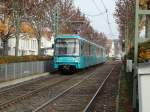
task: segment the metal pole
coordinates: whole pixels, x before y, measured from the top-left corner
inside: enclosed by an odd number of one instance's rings
[[[129,32],[128,27],[128,1],[127,0],[123,1],[125,2],[126,10],[127,8],[126,12],[126,16],[125,29],[125,48],[126,60],[128,56],[128,41],[129,39],[128,30]]]
[[[138,45],[139,31],[139,0],[136,0],[136,4],[135,17],[135,33],[134,48],[134,70],[133,85],[133,108],[136,109],[137,99],[137,64],[138,50]]]
[[[146,38],[150,38],[150,15],[146,15]],[[148,1],[147,6],[147,10],[150,10],[150,1]]]
[[[59,31],[59,22],[60,16],[59,11],[60,13],[59,8],[58,4],[57,3],[54,7],[53,11],[52,12],[52,20],[53,24],[52,27],[54,34],[55,32],[55,37],[58,35]]]
[[[127,22],[125,25],[125,48],[126,60],[127,58]]]
[[[19,42],[19,24],[20,26],[19,21],[20,23],[19,18],[18,10],[16,8],[15,2],[13,1],[12,0],[13,4],[14,18],[16,29],[15,38],[16,36],[16,45],[15,52],[15,56],[18,56]]]
[[[59,13],[58,4],[56,7],[56,32],[55,32],[57,37],[59,30],[59,25],[58,27],[59,23]]]

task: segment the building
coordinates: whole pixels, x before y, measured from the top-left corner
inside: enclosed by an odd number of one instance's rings
[[[106,44],[105,42],[106,52],[106,53],[108,57],[111,49],[112,44],[112,40],[111,39],[107,39]]]
[[[122,52],[122,48],[120,44],[120,41],[117,39],[115,39],[114,42],[114,53],[115,57],[120,58],[121,58]]]
[[[115,53],[114,48],[114,41],[112,41],[111,47],[109,53],[109,57],[114,57],[115,55],[114,51]]]
[[[3,53],[3,47],[2,42],[0,37],[0,57]]]
[[[54,36],[46,37],[48,36],[42,36],[41,41],[41,54],[44,55],[48,55],[53,56],[54,51],[53,47],[54,43]]]
[[[118,39],[116,39],[112,41],[112,43],[109,54],[109,57],[116,57],[121,58],[122,50],[120,43]]]
[[[2,42],[0,37],[0,49],[3,48],[2,46]]]
[[[41,44],[41,54],[44,55],[48,55],[53,56],[54,51],[53,47],[54,43],[54,37],[51,31],[48,27],[44,27],[42,31]]]
[[[28,55],[37,55],[38,53],[38,42],[36,36],[33,36],[34,34],[34,31],[31,24],[28,22],[22,22],[20,26],[20,32],[23,32],[19,34],[19,47],[18,54],[19,56]],[[54,51],[52,47],[54,43],[54,37],[53,37],[51,32],[49,28],[47,27],[43,27],[41,31],[42,35],[41,40],[41,54],[44,55],[53,55],[53,51]],[[13,34],[9,36],[8,43],[5,44],[6,46],[4,51],[3,45],[4,45],[1,41],[1,38],[0,41],[0,55],[15,55],[16,43],[16,41],[15,34]],[[7,34],[8,32],[9,22],[9,18],[5,18],[3,11],[8,8],[6,8],[4,3],[0,1],[0,39],[1,37],[1,33]],[[10,33],[15,33],[12,29],[12,32]],[[31,34],[32,34],[33,34],[32,37]],[[6,51],[5,53],[3,52]]]
[[[20,33],[19,38],[19,49],[18,54],[19,56],[30,55],[38,55],[38,43],[37,38],[32,36],[32,38],[29,34],[25,33]],[[44,55],[48,55],[53,56],[53,53],[54,51],[52,47],[54,43],[54,37],[52,36],[48,38],[49,37],[42,36],[41,39],[41,54]],[[11,37],[8,41],[8,55],[15,55],[16,40],[15,35],[11,35]]]
[[[32,37],[32,39],[29,34],[25,33],[20,33],[19,38],[19,46],[18,50],[19,48],[18,54],[19,56],[28,55],[37,55],[38,53],[38,46],[36,37]],[[8,41],[8,55],[15,55],[16,40],[15,35],[11,35],[11,37]]]

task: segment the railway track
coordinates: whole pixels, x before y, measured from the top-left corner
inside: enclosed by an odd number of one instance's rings
[[[26,88],[21,88],[21,86],[16,86],[18,90],[19,91],[12,93],[14,94],[10,94],[13,92],[11,91],[17,91],[15,90],[17,89],[13,90],[15,88],[7,89],[6,91],[2,91],[0,94],[0,100],[2,103],[0,104],[0,108],[2,111],[6,111],[8,109],[9,112],[9,108],[14,107],[18,107],[15,105],[20,105],[19,103],[23,101],[26,101],[28,99],[37,95],[37,97],[39,97],[40,100],[40,97],[43,97],[39,95],[39,96],[36,94],[40,94],[40,92],[44,92],[45,94],[45,90],[46,92],[47,90],[49,95],[49,89],[53,87],[55,87],[55,86],[67,81],[68,80],[74,77],[78,78],[77,77],[75,73],[74,75],[70,76],[60,76],[60,75],[55,77],[54,79],[54,77],[48,80],[42,80],[43,84],[44,83],[42,87],[42,85],[38,83],[38,84],[36,83],[29,87],[29,84],[25,85],[27,86],[22,85]],[[86,71],[83,71],[78,74],[81,74],[85,72]],[[25,111],[21,109],[17,112]],[[53,83],[48,84],[46,83],[51,82]],[[33,98],[32,101],[30,102],[33,102]],[[78,80],[80,79],[79,77]]]
[[[43,84],[43,86],[49,82],[50,81],[54,79],[56,79],[61,76],[57,75],[55,76],[53,76],[41,78],[38,79],[33,81],[32,83],[32,81],[26,82],[22,84],[17,85],[10,87],[7,88],[7,89],[0,91],[0,105],[2,105],[6,100],[14,98],[15,96],[18,97],[20,95],[27,93],[31,91],[33,91],[37,88],[42,86]]]
[[[6,96],[6,101],[1,104],[0,105],[0,111],[5,112],[65,112],[76,112],[86,110],[83,108],[87,107],[87,105],[92,98],[93,100],[93,96],[97,90],[100,86],[105,85],[104,82],[108,82],[106,81],[109,77],[109,76],[113,70],[113,67],[117,65],[116,63],[108,63],[98,67],[89,68],[88,70],[80,72],[80,73],[69,76],[59,76],[58,78],[47,81],[43,81],[46,83],[36,89],[36,85],[32,88],[25,94],[23,94],[20,92],[18,97],[13,97],[13,99],[8,99]],[[47,83],[50,82],[52,83]],[[6,91],[9,92],[11,91]]]
[[[42,105],[33,111],[34,112],[68,112],[77,112],[82,111],[84,107],[86,107],[87,102],[93,97],[93,94],[97,89],[100,86],[101,89],[102,87],[112,72],[114,68],[113,69],[111,64],[111,67],[107,67],[107,71],[105,67],[103,68],[99,71],[99,70],[92,72],[92,73],[70,87],[63,91],[59,94],[46,102]],[[99,73],[101,73],[101,78],[98,78]],[[105,72],[102,70],[105,69]],[[110,69],[110,68],[111,68],[111,72]]]
[[[113,68],[104,80],[97,90],[92,98],[83,111],[84,112],[90,112],[89,109],[96,98],[96,97],[98,94],[98,92],[99,94],[107,80],[113,71],[114,68]]]
[[[107,77],[103,82],[102,84],[95,93],[94,95],[87,105],[82,112],[114,112],[116,111],[116,107],[117,103],[116,101],[118,89],[118,85],[121,66],[117,66]],[[113,75],[110,74],[113,72]]]
[[[31,79],[31,80],[20,83],[13,85],[7,86],[9,87],[4,87],[0,89],[0,93],[1,95],[4,91],[5,92],[18,88],[26,85],[35,83],[41,81],[43,81],[50,77],[54,77],[52,76],[43,76],[45,77],[41,77],[36,79]]]
[[[21,89],[19,88],[20,90],[15,92],[13,91],[12,95],[10,90],[9,92],[8,90],[4,92],[3,91],[0,95],[0,101],[1,101],[0,105],[0,109],[2,109],[10,106],[11,105],[20,101],[33,95],[34,94],[35,94],[43,90],[55,85],[64,82],[62,81],[66,81],[70,79],[65,77],[64,77],[60,80],[61,79],[57,77],[53,77],[52,79],[45,80],[47,81],[42,85],[41,83],[39,84],[34,84],[31,86],[32,85],[28,86],[25,87],[24,85],[25,88]],[[48,82],[51,81],[55,83],[49,83]],[[49,84],[45,84],[47,83],[48,83]]]

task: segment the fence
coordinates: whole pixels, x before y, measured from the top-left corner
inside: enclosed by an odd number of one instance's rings
[[[50,68],[51,64],[51,61],[38,61],[34,62],[26,62],[16,63],[4,64],[0,64],[0,82],[3,81],[16,79],[24,77],[29,76],[32,74],[37,74],[47,72],[49,72],[51,67]]]

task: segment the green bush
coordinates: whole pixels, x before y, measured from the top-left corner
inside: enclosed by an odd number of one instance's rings
[[[52,60],[53,57],[49,56],[40,56],[30,55],[28,56],[0,56],[0,64],[13,63],[23,62],[36,61],[41,61]]]

